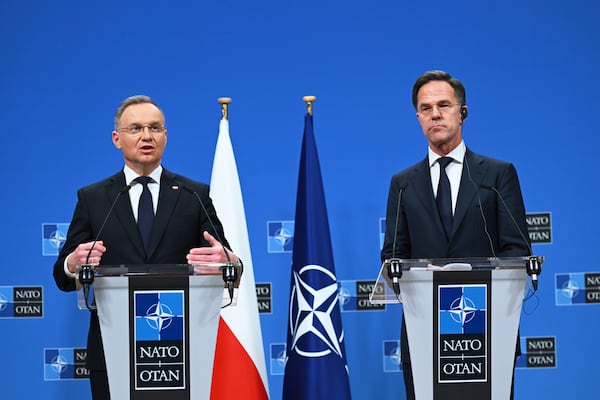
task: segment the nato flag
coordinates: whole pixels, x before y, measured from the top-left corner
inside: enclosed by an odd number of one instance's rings
[[[313,130],[313,117],[308,114],[305,118],[305,125],[300,164],[296,209],[287,341],[287,362],[285,368],[283,390],[283,399],[332,400],[351,398],[347,365],[344,346],[344,337],[338,300],[338,285],[335,273],[327,213],[319,161]]]

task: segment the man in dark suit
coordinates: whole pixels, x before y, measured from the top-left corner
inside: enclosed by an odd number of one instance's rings
[[[126,264],[167,264],[222,263],[230,260],[235,262],[239,261],[226,242],[220,243],[214,238],[224,238],[224,232],[210,198],[208,185],[175,174],[163,168],[161,162],[167,139],[164,114],[155,102],[147,96],[133,96],[122,102],[116,113],[112,138],[114,145],[122,151],[125,164],[123,170],[103,180],[80,189],[77,194],[78,200],[64,245],[54,266],[54,277],[59,290],[72,291],[80,287],[76,274],[76,267],[83,264],[103,265]],[[90,382],[93,399],[110,399],[102,341],[97,313],[92,311],[87,346],[87,366],[90,372]],[[148,232],[150,237],[144,238],[138,225],[139,214],[145,213],[139,207],[146,190],[150,191],[151,203],[150,214],[155,213]],[[107,219],[98,241],[94,243],[106,217]],[[149,177],[147,183],[138,182],[138,177]],[[114,203],[114,208],[108,218],[109,211]]]
[[[394,258],[408,259],[429,258],[506,257],[526,256],[530,254],[530,247],[515,225],[523,232],[527,232],[524,203],[516,170],[512,164],[473,153],[465,146],[462,136],[463,123],[468,114],[465,89],[461,82],[442,71],[429,71],[419,77],[413,87],[412,99],[418,121],[428,142],[428,156],[422,161],[392,176],[387,205],[385,241],[381,254],[382,261]],[[405,322],[403,317],[401,333],[401,351],[407,399],[415,399]],[[446,209],[440,207],[442,191],[447,193]],[[497,194],[491,187],[497,188],[506,204],[506,208]]]

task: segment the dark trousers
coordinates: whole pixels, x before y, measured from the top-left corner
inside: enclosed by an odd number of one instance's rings
[[[109,400],[110,398],[108,379],[106,370],[90,370],[90,384],[92,396],[92,400]]]

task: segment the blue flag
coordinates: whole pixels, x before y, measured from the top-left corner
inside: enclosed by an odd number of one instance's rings
[[[287,340],[287,359],[284,376],[283,393],[283,400],[334,400],[351,398],[346,358],[344,346],[344,337],[338,300],[338,288],[333,259],[328,219],[319,161],[313,130],[312,114],[305,117],[305,125],[300,164],[296,209]]]

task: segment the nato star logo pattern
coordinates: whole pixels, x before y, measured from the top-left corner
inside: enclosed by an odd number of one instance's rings
[[[267,221],[268,237],[268,253],[288,253],[293,251],[293,244],[295,221]]]
[[[383,249],[384,240],[385,236],[386,228],[386,218],[380,218],[379,221],[379,232],[380,246],[380,250]]]
[[[62,248],[66,239],[67,233],[69,227],[69,223],[44,223],[42,226],[42,256],[57,256]]]
[[[486,285],[463,285],[459,286],[451,285],[440,286],[439,301],[439,334],[478,334],[486,332],[486,316],[487,308]]]
[[[387,340],[383,342],[383,371],[387,373],[396,372],[402,371],[401,365],[402,365],[401,359],[400,348],[400,344],[399,340]]]
[[[556,281],[555,290],[556,305],[565,305],[584,304],[586,303],[585,278],[585,273],[570,273],[568,274],[557,274],[555,277]]]
[[[76,355],[80,355],[83,354],[82,349],[66,348],[51,348],[49,349],[44,349],[44,380],[49,381],[68,380],[86,378],[88,377],[88,373],[85,367],[85,358],[76,359]]]
[[[285,343],[272,343],[270,346],[270,371],[271,375],[284,375],[285,365],[287,360],[286,355],[286,347],[287,347]]]
[[[343,357],[340,344],[343,340],[343,332],[339,321],[333,321],[331,314],[338,304],[338,284],[333,273],[324,267],[317,265],[308,265],[301,268],[298,272],[294,272],[293,283],[290,305],[290,327],[293,339],[290,351],[294,351],[304,357],[323,357],[333,353],[339,357]],[[312,287],[310,282],[328,282],[320,287]]]
[[[177,290],[172,291],[135,291],[135,340],[140,341],[183,340],[184,336],[184,302],[183,291]]]

